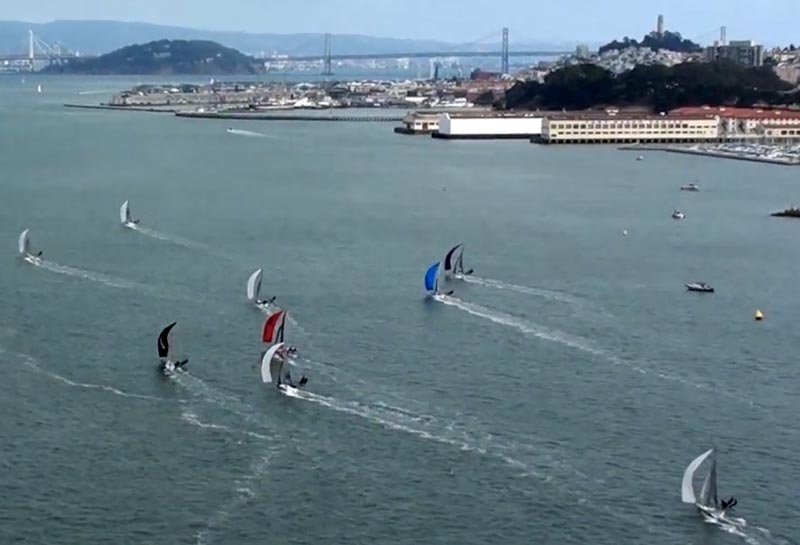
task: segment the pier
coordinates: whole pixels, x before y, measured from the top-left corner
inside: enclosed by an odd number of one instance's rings
[[[239,120],[262,121],[300,121],[323,122],[397,122],[402,120],[404,116],[378,115],[307,115],[289,113],[284,114],[268,113],[245,113],[223,112],[175,112],[176,117],[207,119]]]

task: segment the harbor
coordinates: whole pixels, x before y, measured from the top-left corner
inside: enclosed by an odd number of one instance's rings
[[[643,151],[653,151],[728,159],[788,166],[800,166],[800,145],[791,146],[785,145],[753,144],[724,144],[687,146],[642,144],[625,146],[620,147],[621,150],[642,152]]]

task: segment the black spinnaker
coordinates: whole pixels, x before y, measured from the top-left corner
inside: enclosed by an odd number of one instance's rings
[[[171,330],[176,324],[175,321],[164,328],[159,335],[157,343],[158,355],[161,358],[167,358],[169,351],[169,346],[168,337]]]

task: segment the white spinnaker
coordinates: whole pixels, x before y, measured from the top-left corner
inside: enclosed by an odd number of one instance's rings
[[[19,236],[18,245],[19,254],[23,256],[30,254],[30,244],[28,236],[29,229],[25,229]]]
[[[130,223],[131,219],[129,205],[129,201],[127,200],[123,202],[120,208],[120,220],[122,224]]]
[[[684,473],[682,483],[682,502],[690,504],[696,504],[697,500],[695,496],[693,483],[694,475],[699,467],[714,453],[714,449],[709,449],[691,462],[687,467]]]
[[[249,277],[247,285],[247,298],[251,301],[255,301],[259,298],[262,281],[263,269],[258,269]]]
[[[271,363],[277,353],[284,345],[284,343],[278,343],[270,347],[270,348],[264,355],[262,359],[261,369],[262,381],[263,383],[267,383],[273,382],[273,373],[271,371]],[[275,376],[274,381],[277,383],[279,377]]]

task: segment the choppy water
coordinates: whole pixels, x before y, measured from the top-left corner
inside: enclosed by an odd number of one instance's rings
[[[269,136],[247,139],[225,132],[229,125],[146,114],[66,110],[60,104],[85,92],[128,86],[128,80],[50,78],[36,95],[36,78],[0,77],[0,232],[7,243],[0,264],[0,454],[0,542],[181,544],[358,543],[758,544],[797,543],[800,429],[797,367],[799,223],[769,218],[768,213],[800,201],[797,169],[651,154],[643,162],[610,148],[542,148],[519,142],[443,142],[393,135],[390,126],[376,124],[238,123],[233,128]],[[258,383],[259,331],[264,316],[244,303],[244,282],[256,267],[264,267],[264,288],[291,311],[287,339],[300,347],[311,383],[298,398],[284,397]],[[721,494],[735,494],[748,527],[737,536],[703,523],[678,498],[684,465],[709,446],[718,447]],[[464,241],[475,275],[446,304],[423,299],[421,274],[451,244]],[[155,337],[173,319],[175,352],[190,356],[190,373],[174,380],[156,374]],[[25,226],[47,262],[35,268],[16,259],[16,237]],[[120,228],[117,208],[127,198],[143,232]],[[718,293],[706,297],[684,292],[684,281],[712,282]],[[695,194],[678,192],[679,185],[697,179],[703,190]],[[688,214],[682,223],[669,219],[674,207]],[[753,322],[755,308],[764,309],[766,322]]]

